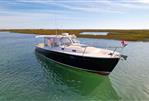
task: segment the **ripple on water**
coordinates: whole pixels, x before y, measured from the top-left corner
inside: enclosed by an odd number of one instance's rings
[[[27,35],[11,33],[0,33],[0,46],[4,48],[0,49],[0,99],[2,101],[50,101],[48,100],[55,101],[101,101],[109,101],[109,99],[113,101],[120,101],[118,100],[127,101],[140,101],[149,100],[149,78],[148,74],[149,68],[148,69],[149,64],[148,60],[149,60],[148,52],[149,48],[149,43],[136,42],[127,42],[130,44],[123,50],[124,54],[128,55],[128,61],[120,61],[114,70],[109,77],[106,77],[95,74],[82,71],[74,69],[67,68],[67,67],[55,64],[44,58],[38,58],[34,52],[34,46],[36,42],[33,35]],[[103,46],[107,46],[108,43],[116,45],[120,42],[118,41],[110,40],[106,40],[82,39],[81,37],[81,42],[93,45],[98,47]]]

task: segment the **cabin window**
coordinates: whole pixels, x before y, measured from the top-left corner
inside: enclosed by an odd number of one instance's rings
[[[54,47],[58,47],[60,44],[59,38],[54,38]]]
[[[71,44],[71,40],[69,38],[63,37],[59,40],[61,41],[61,45],[70,45]]]
[[[52,38],[48,38],[47,41],[46,41],[48,46],[51,47],[54,45],[54,40]]]
[[[79,43],[79,42],[76,38],[72,38],[73,43]]]
[[[47,43],[49,47],[57,47],[61,44],[60,43],[58,38],[48,38],[48,39]]]

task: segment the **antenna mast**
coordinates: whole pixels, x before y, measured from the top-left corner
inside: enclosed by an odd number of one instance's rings
[[[58,28],[56,20],[56,14],[54,14],[54,22],[56,33],[56,37],[58,34]]]

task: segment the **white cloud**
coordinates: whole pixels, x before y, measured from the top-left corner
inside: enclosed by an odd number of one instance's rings
[[[52,0],[17,0],[17,2],[21,2],[24,3],[22,2],[31,3],[43,3],[44,4],[48,2],[55,2]]]
[[[130,0],[123,0],[119,1],[119,0],[118,1],[106,0],[96,1],[98,0],[90,1],[92,0],[86,1],[82,1],[82,0],[78,2],[74,1],[64,2],[65,1],[58,2],[53,2],[53,4],[56,3],[55,4],[71,10],[74,10],[86,12],[92,12],[101,13],[99,12],[106,13],[124,13],[128,11],[140,9],[149,9],[149,5],[146,3],[149,3],[149,0],[138,0],[134,1]]]
[[[104,16],[101,14],[109,14],[109,17],[105,16],[108,18],[103,24],[99,25],[101,28],[105,23],[105,28],[109,25],[110,28],[110,26],[114,26],[115,22],[110,22],[114,25],[107,24],[108,23],[109,23],[111,19],[110,20],[111,13],[115,14],[115,13],[119,15],[127,12],[131,12],[135,10],[149,10],[149,0],[133,0],[135,1],[127,0],[120,0],[122,1],[116,0],[92,0],[94,1],[88,0],[89,1],[83,0],[78,1],[72,0],[67,1],[65,0],[17,0],[17,2],[5,2],[9,4],[7,5],[0,5],[0,19],[1,25],[0,23],[0,28],[8,28],[16,26],[17,28],[25,26],[33,28],[37,28],[41,27],[43,28],[47,26],[52,27],[52,23],[54,27],[54,20],[56,20],[57,24],[60,25],[66,25],[67,27],[72,26],[76,27],[76,26],[80,25],[81,27],[81,22],[83,23],[82,26],[85,22],[90,28],[90,26],[94,26],[94,22],[98,27],[97,23],[101,23],[102,21],[97,17]],[[26,10],[26,9],[21,10],[10,8],[11,5],[16,6],[24,3],[41,4],[41,6],[49,6],[56,7],[51,9],[49,8],[39,9],[35,7],[37,9],[31,9]],[[63,8],[61,9],[56,9],[58,8]],[[134,25],[132,24],[131,28]],[[112,15],[112,17],[116,17],[114,16]],[[24,5],[27,6],[29,5]]]
[[[76,11],[86,12],[101,13],[121,13],[121,11],[109,9],[110,8],[105,8],[104,6],[100,7],[102,6],[95,3],[89,3],[81,4],[75,3],[77,4],[70,4],[60,3],[56,4],[55,2],[55,5],[66,8],[66,9]]]
[[[58,1],[54,0],[18,0],[15,2],[8,2],[10,6],[11,3],[31,3],[35,4],[33,3],[43,4],[43,6],[45,5],[49,6],[49,7],[53,5],[58,7],[62,7],[66,9],[65,11],[76,11],[85,12],[102,13],[124,13],[128,11],[130,11],[134,9],[149,9],[149,0],[120,0],[122,1],[118,0],[114,0],[116,1],[110,0],[81,0],[77,1],[73,0],[74,1],[70,0],[56,0]],[[43,12],[46,11],[52,11],[49,9],[44,9]],[[61,10],[55,10],[55,12],[62,12],[60,11],[64,12]],[[40,10],[42,12],[40,9],[33,9],[37,11],[39,11]],[[17,7],[17,4],[16,5]]]
[[[149,4],[149,0],[136,0],[136,2],[147,4]]]

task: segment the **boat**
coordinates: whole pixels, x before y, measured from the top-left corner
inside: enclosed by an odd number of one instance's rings
[[[35,37],[38,38],[43,38],[44,40],[44,42],[36,45],[35,51],[42,54],[43,55],[53,61],[71,68],[76,68],[87,71],[101,74],[108,75],[112,72],[114,68],[117,64],[122,56],[119,52],[116,52],[116,48],[114,51],[102,48],[98,48],[91,46],[87,46],[89,45],[82,44],[78,41],[76,36],[75,35],[71,35],[68,33],[63,33],[60,35],[39,35]]]

